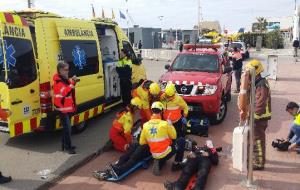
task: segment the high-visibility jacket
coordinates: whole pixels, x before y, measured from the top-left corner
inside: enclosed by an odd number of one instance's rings
[[[125,58],[119,60],[117,66],[116,65],[116,70],[118,74],[120,79],[130,79],[131,81],[132,73],[132,61],[129,59],[125,57]]]
[[[300,126],[300,108],[297,114],[294,119],[294,124],[297,124],[295,125]]]
[[[153,157],[154,158],[159,159],[163,158],[169,154],[172,150],[171,143],[172,145],[172,140],[176,139],[177,137],[175,128],[167,122],[156,117],[153,117],[152,119],[143,125],[143,127],[140,138],[140,144],[143,145],[148,144],[150,148],[150,151]]]
[[[55,109],[63,113],[70,113],[75,112],[76,108],[75,99],[75,92],[74,88],[75,86],[75,82],[72,80],[68,80],[64,79],[57,74],[56,73],[53,77],[54,85],[53,83],[54,101]]]
[[[171,123],[176,123],[178,120],[182,118],[182,111],[184,117],[187,117],[188,113],[188,106],[187,104],[182,97],[177,94],[176,94],[170,99],[168,99],[164,96],[166,95],[162,95],[162,102],[165,108],[163,114],[164,121],[165,120],[170,120],[173,122]]]
[[[142,109],[150,109],[150,94],[149,90],[143,87],[145,83],[146,81],[147,83],[147,80],[143,82],[140,86],[133,90],[132,95],[134,97],[139,97],[142,102]]]
[[[143,64],[138,65],[134,64],[132,64],[132,77],[131,79],[133,84],[136,83],[138,83],[141,79],[145,79],[144,80],[148,77],[146,77],[146,73],[145,68]]]
[[[255,109],[255,120],[270,120],[272,115],[271,108],[271,95],[270,88],[268,82],[265,78],[259,77],[256,81],[255,85],[256,87],[255,96],[256,94]]]
[[[115,130],[118,134],[119,135],[124,136],[128,144],[132,142],[132,139],[131,130],[133,126],[133,122],[134,118],[133,113],[132,113],[129,111],[124,111],[122,112],[117,114],[117,118],[113,121],[113,125],[112,128],[114,128],[114,132]],[[113,141],[113,136],[112,139]]]

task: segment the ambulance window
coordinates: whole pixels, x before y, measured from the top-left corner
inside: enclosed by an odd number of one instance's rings
[[[130,43],[126,41],[121,42],[123,43],[123,49],[129,52],[131,56],[132,60],[136,59],[136,56],[134,52]]]
[[[35,27],[34,26],[30,26],[30,30],[32,38],[32,40],[34,47],[36,57],[38,57],[37,50],[36,35],[35,31]]]
[[[4,58],[2,46],[2,40],[0,40],[0,72],[1,70],[0,75],[0,82],[4,82],[5,80],[5,75],[4,62]]]
[[[97,48],[96,41],[90,40],[74,41],[76,40],[62,40],[61,43],[62,53],[65,61],[69,63],[70,69],[70,73],[69,71],[70,76],[84,76],[98,73],[99,72],[99,68],[98,53]]]
[[[8,76],[8,85],[10,89],[22,87],[27,85],[30,84],[37,79],[37,73],[35,63],[34,55],[31,41],[29,40],[15,38],[9,37],[4,37],[4,43],[3,43],[5,51],[6,63],[7,70]]]

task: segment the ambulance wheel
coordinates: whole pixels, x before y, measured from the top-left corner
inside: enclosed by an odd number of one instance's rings
[[[78,134],[82,132],[86,129],[86,125],[87,125],[85,121],[82,122],[77,125],[73,126],[72,131],[74,134]]]
[[[210,121],[212,125],[217,125],[221,123],[222,123],[226,116],[227,112],[227,104],[226,100],[222,100],[220,107],[220,109],[219,113],[216,114],[210,118]]]

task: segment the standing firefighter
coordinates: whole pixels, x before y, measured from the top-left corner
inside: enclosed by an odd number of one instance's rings
[[[263,66],[261,62],[257,60],[251,60],[246,66],[247,69],[255,68],[256,73],[255,86],[256,90],[255,91],[255,115],[254,120],[255,118],[254,127],[254,157],[253,170],[263,170],[265,162],[265,151],[266,153],[265,140],[266,142],[265,132],[268,126],[268,122],[271,118],[271,94],[269,85],[267,80],[260,75],[264,70]]]
[[[132,143],[132,139],[131,130],[133,126],[134,119],[134,115],[136,110],[141,108],[141,100],[138,98],[134,98],[131,100],[131,104],[130,104],[122,111],[118,113],[117,114],[117,118],[113,121],[113,125],[110,130],[109,135],[111,141],[114,148],[119,151],[124,152],[128,149],[129,145]]]
[[[130,54],[126,51],[123,48],[120,53],[120,59],[116,68],[118,74],[120,79],[121,93],[124,106],[126,106],[129,104],[130,104],[131,99],[132,81],[131,82],[132,74],[132,62],[130,58]]]
[[[188,106],[184,99],[176,93],[176,89],[174,84],[168,84],[165,89],[165,93],[162,96],[162,102],[164,105],[165,109],[163,115],[164,120],[170,120],[175,128],[177,133],[177,137],[184,137],[185,135],[183,125],[186,125],[187,123],[186,117],[188,116]]]

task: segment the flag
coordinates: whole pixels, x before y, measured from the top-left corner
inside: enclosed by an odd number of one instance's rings
[[[126,19],[125,13],[124,15],[121,11],[119,11],[120,15],[121,20],[122,19]]]
[[[92,7],[92,15],[94,19],[96,16],[93,4],[91,5]]]
[[[114,20],[115,19],[115,15],[113,9],[112,10],[112,19]]]
[[[102,18],[105,18],[105,15],[103,7],[102,10]]]

